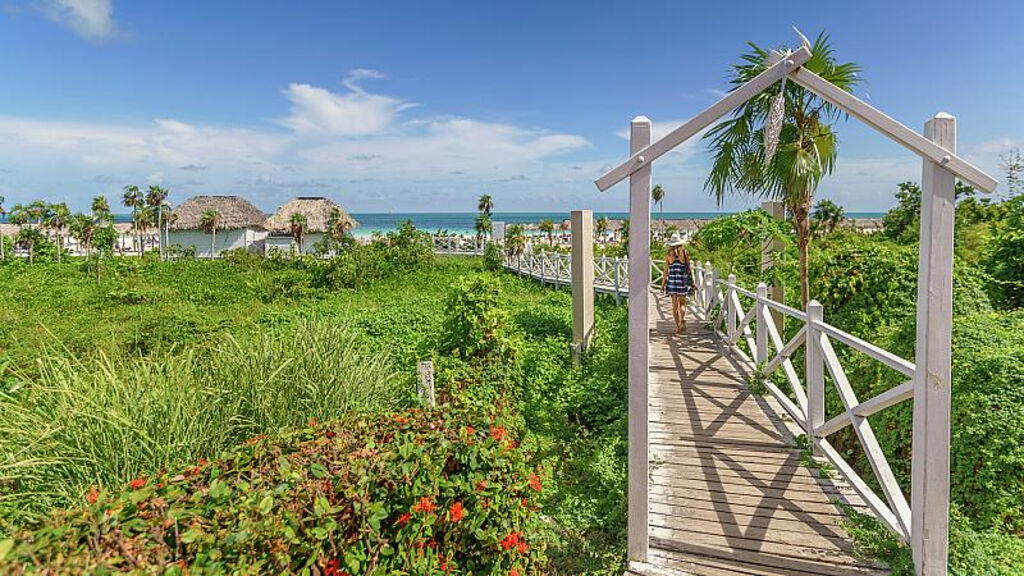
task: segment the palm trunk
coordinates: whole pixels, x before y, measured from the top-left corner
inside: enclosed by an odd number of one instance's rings
[[[163,258],[163,250],[162,227],[162,209],[158,209],[158,251],[161,261]]]
[[[56,231],[57,247],[58,259],[58,263],[62,263],[63,244],[63,240],[62,235],[59,229]]]

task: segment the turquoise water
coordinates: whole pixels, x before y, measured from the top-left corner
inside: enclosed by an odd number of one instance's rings
[[[400,223],[410,219],[418,229],[430,232],[445,231],[455,234],[472,234],[476,213],[352,213],[353,217],[361,223],[354,233],[358,236],[366,236],[376,232],[386,232],[396,229]],[[495,212],[492,216],[492,221],[501,221],[507,224],[535,224],[543,219],[550,219],[558,223],[570,217],[569,212]],[[733,213],[719,212],[664,212],[664,219],[712,219]],[[612,219],[628,219],[628,212],[594,212],[595,219],[603,216]],[[852,213],[847,213],[848,218],[858,218],[881,217],[884,213]],[[657,219],[661,217],[660,213],[652,212],[652,219]]]
[[[368,236],[376,232],[385,233],[396,229],[404,221],[411,220],[418,229],[430,232],[445,231],[454,234],[472,234],[474,220],[477,214],[473,212],[441,212],[437,213],[353,213],[352,216],[361,223],[355,232],[355,236]],[[566,212],[495,212],[492,216],[492,221],[501,221],[507,224],[535,224],[543,219],[550,219],[557,223],[569,218],[570,214]],[[664,219],[712,219],[733,213],[729,212],[664,212]],[[594,218],[607,217],[611,219],[628,219],[628,212],[595,212]],[[850,218],[859,218],[880,217],[885,213],[877,212],[852,212],[845,214]],[[116,222],[131,222],[131,214],[115,214]],[[656,211],[651,214],[653,219],[659,219],[662,215]]]

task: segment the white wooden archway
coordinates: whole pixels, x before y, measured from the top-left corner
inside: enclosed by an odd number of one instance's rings
[[[905,399],[914,399],[913,421],[911,502],[909,506],[894,479],[883,474],[878,478],[889,506],[875,508],[887,526],[911,545],[918,576],[945,576],[947,571],[949,508],[953,224],[955,207],[954,186],[957,177],[984,191],[993,191],[997,181],[956,154],[956,118],[940,112],[926,122],[923,136],[803,67],[812,55],[806,45],[793,52],[778,55],[773,65],[658,141],[651,143],[651,121],[637,116],[630,124],[630,157],[594,182],[602,192],[628,177],[630,183],[629,308],[629,392],[628,553],[630,560],[646,563],[649,545],[648,524],[648,433],[650,236],[651,165],[654,161],[785,77],[800,85],[920,156],[923,162],[918,281],[916,359],[912,380],[854,407],[825,423],[822,391],[819,399],[822,408],[809,410],[805,424],[815,449],[829,448],[823,437],[849,424],[856,429],[869,459],[885,461],[875,442],[864,442],[863,429],[873,439],[866,417]],[[876,502],[884,501],[872,493]]]

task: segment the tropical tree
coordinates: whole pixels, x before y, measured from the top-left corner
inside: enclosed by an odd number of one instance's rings
[[[520,224],[510,225],[506,233],[506,249],[509,254],[517,256],[522,254],[525,248],[526,242],[523,226]]]
[[[158,213],[154,207],[144,206],[139,210],[137,219],[140,232],[140,239],[143,243],[139,245],[142,247],[142,255],[145,251],[145,236],[148,236],[148,231],[155,225],[155,221]]]
[[[96,223],[93,218],[85,214],[77,213],[71,217],[68,227],[71,235],[78,243],[85,256],[90,256],[96,228]]]
[[[596,231],[599,238],[603,239],[607,232],[609,228],[609,219],[603,216],[598,218],[595,224]]]
[[[136,233],[136,239],[140,257],[143,251],[142,244],[142,237],[139,220],[139,215],[140,211],[144,206],[144,195],[138,186],[132,185],[124,186],[123,197],[123,205],[132,209],[132,217],[133,227]]]
[[[101,284],[102,278],[102,263],[104,259],[112,257],[115,245],[118,237],[118,233],[112,222],[110,219],[93,221],[94,229],[91,244],[95,249],[91,255],[87,258],[87,266],[93,268],[97,284]]]
[[[549,241],[549,245],[553,246],[553,234],[555,227],[554,222],[550,219],[542,219],[538,224],[538,230],[547,235]]]
[[[488,217],[491,215],[493,207],[493,202],[491,196],[487,194],[480,195],[478,202],[478,211],[483,214],[487,215]]]
[[[784,80],[737,108],[730,117],[713,128],[705,135],[714,161],[705,185],[721,205],[729,194],[737,192],[782,200],[792,216],[797,233],[802,304],[809,302],[808,251],[811,236],[810,215],[816,189],[822,178],[833,171],[838,153],[838,141],[831,124],[842,117],[841,110],[795,83]],[[839,63],[828,37],[822,32],[809,48],[812,56],[803,66],[844,91],[851,91],[859,81],[860,66],[852,62]],[[733,66],[731,83],[735,89],[749,81],[772,65],[780,55],[750,43],[751,51],[743,55],[740,63]]]
[[[830,200],[824,199],[816,203],[813,211],[811,227],[812,233],[818,236],[822,236],[833,232],[845,219],[845,212],[843,208]]]
[[[474,225],[474,229],[478,240],[484,240],[491,233],[492,227],[492,223],[490,217],[487,213],[482,212],[475,218]]]
[[[146,193],[145,202],[151,211],[155,212],[156,222],[158,233],[158,251],[162,260],[164,253],[164,245],[165,231],[164,227],[166,220],[164,217],[164,212],[167,206],[166,202],[169,192],[165,189],[156,185],[150,185]]]
[[[105,196],[95,196],[91,203],[91,209],[93,216],[97,223],[108,223],[112,220],[112,216],[109,202]]]
[[[68,225],[71,219],[71,213],[65,202],[48,205],[44,215],[44,225],[47,229],[55,232],[58,262],[62,262],[63,244],[63,234],[64,230]]]
[[[28,249],[29,263],[33,263],[35,248],[38,244],[44,240],[43,234],[38,229],[31,226],[20,227],[17,237],[17,242]]]
[[[212,234],[211,247],[211,258],[216,257],[216,231],[221,222],[221,213],[217,210],[211,209],[205,211],[202,215],[200,221],[200,227],[206,232]]]
[[[297,252],[301,254],[303,238],[308,227],[308,219],[303,213],[295,212],[290,215],[290,232],[294,240]]]
[[[659,184],[653,187],[651,191],[652,200],[660,209],[660,213],[659,222],[663,233],[664,231],[664,212],[663,207],[664,191],[661,185]]]

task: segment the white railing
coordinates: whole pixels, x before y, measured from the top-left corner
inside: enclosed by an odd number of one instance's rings
[[[431,235],[434,253],[461,255],[483,255],[487,242],[486,240],[474,237],[452,236],[441,236]]]
[[[570,286],[572,281],[571,271],[572,254],[544,251],[539,253],[528,252],[519,254],[506,254],[504,265],[507,269],[519,275],[533,278],[556,287]],[[602,256],[594,258],[594,292],[611,295],[618,302],[629,294],[628,258]],[[664,263],[652,260],[652,287],[660,287],[664,267]]]
[[[693,303],[718,336],[729,348],[757,377],[790,417],[803,429],[815,454],[824,457],[884,524],[907,543],[911,535],[911,510],[867,418],[888,407],[913,397],[915,364],[824,322],[822,307],[817,301],[810,302],[806,313],[767,298],[767,286],[761,282],[753,292],[738,286],[734,274],[723,279],[710,263],[697,263],[694,271],[697,288]],[[907,377],[910,381],[864,401],[856,397],[833,345],[833,339]],[[852,425],[883,494],[879,496],[828,441],[826,437]],[[845,411],[825,422],[825,377],[826,369],[838,393]],[[772,311],[796,320],[802,325],[788,342],[783,340],[772,317]],[[804,346],[804,375],[798,374],[790,359],[800,347]],[[771,376],[779,371],[784,376],[786,392],[773,382]]]

